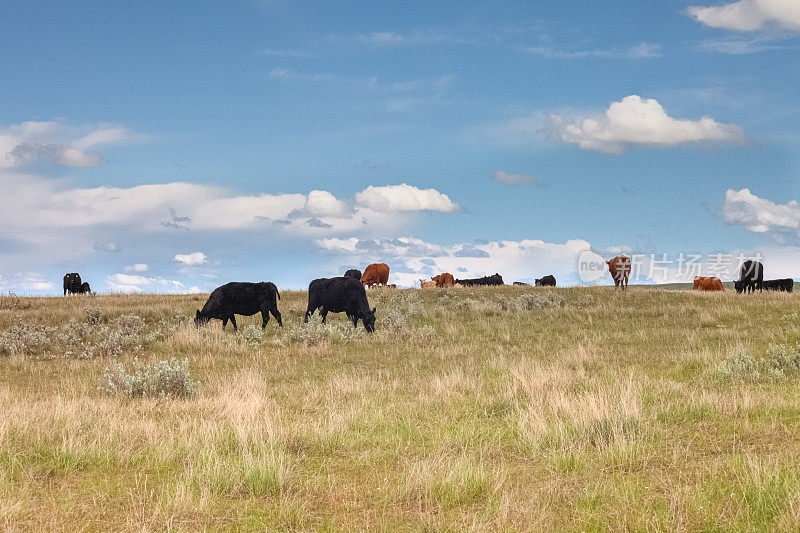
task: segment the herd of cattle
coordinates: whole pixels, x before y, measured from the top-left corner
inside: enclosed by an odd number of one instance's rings
[[[376,308],[370,309],[365,288],[377,286],[396,288],[388,283],[390,268],[384,262],[367,266],[363,273],[356,269],[349,269],[340,277],[314,279],[309,285],[307,309],[305,315],[305,321],[318,310],[324,324],[329,312],[337,313],[344,312],[354,326],[361,320],[366,331],[374,332]],[[270,282],[251,283],[247,282],[231,282],[213,290],[203,308],[196,311],[195,324],[200,326],[212,319],[222,320],[223,328],[230,322],[237,329],[235,315],[251,316],[259,312],[262,316],[262,328],[266,327],[271,314],[282,328],[282,318],[277,306],[280,296],[277,286]],[[770,290],[792,292],[794,284],[792,278],[764,281],[763,276],[763,265],[757,261],[745,261],[741,268],[739,280],[734,282],[737,293]],[[456,279],[451,273],[442,273],[428,280],[420,280],[422,289],[442,287],[489,286],[504,285],[501,274],[470,279]],[[631,269],[631,260],[625,256],[618,256],[606,262],[616,287],[626,290]],[[89,284],[81,281],[80,274],[70,273],[64,276],[64,294],[86,294],[91,292]],[[724,291],[724,286],[719,278],[696,276],[693,290]],[[535,286],[556,286],[556,278],[550,274],[535,280]],[[514,282],[514,285],[530,285],[522,282]]]

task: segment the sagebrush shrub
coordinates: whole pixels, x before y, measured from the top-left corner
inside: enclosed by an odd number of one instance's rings
[[[110,394],[125,396],[130,398],[145,397],[172,398],[185,398],[190,397],[196,392],[197,382],[191,378],[188,359],[179,360],[174,358],[146,363],[141,363],[137,357],[129,371],[120,363],[107,367],[103,379],[101,390]]]
[[[781,379],[800,373],[800,345],[788,346],[770,345],[763,356],[758,357],[742,349],[738,350],[725,359],[718,363],[715,369],[718,376],[723,379],[754,380],[762,379],[769,380]]]

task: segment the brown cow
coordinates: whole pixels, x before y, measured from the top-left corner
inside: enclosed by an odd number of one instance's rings
[[[419,279],[420,283],[421,289],[434,289],[438,286],[437,285],[436,281],[430,280],[431,281],[427,281],[424,279]]]
[[[436,287],[452,287],[455,282],[453,275],[449,273],[443,273],[438,275],[431,278],[431,280],[436,282]]]
[[[389,266],[384,263],[379,263],[375,264],[371,264],[367,266],[360,280],[362,284],[367,287],[371,287],[375,285],[387,285],[389,276]]]
[[[697,290],[712,291],[724,291],[724,287],[720,279],[716,277],[706,277],[696,276],[694,279],[693,289]]]
[[[610,273],[615,283],[615,289],[618,288],[625,290],[628,284],[628,280],[631,269],[631,260],[626,256],[618,256],[606,262]]]

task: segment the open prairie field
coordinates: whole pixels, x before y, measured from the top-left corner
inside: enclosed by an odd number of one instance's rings
[[[281,292],[282,331],[271,321],[262,335],[258,317],[240,319],[238,334],[216,321],[198,331],[189,320],[206,295],[149,295],[0,299],[0,529],[73,531],[330,530],[528,531],[533,530],[798,530],[800,526],[800,351],[800,295],[769,293],[750,295],[631,289],[625,294],[609,288],[505,288],[367,291],[371,305],[377,306],[376,334],[353,329],[342,315],[329,315],[328,325],[302,323],[306,293]]]

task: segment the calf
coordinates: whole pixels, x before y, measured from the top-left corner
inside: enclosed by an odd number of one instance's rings
[[[82,294],[90,294],[91,290],[90,286],[88,282],[83,282],[80,286],[78,292]]]
[[[551,275],[547,275],[543,277],[535,280],[535,286],[549,286],[556,287],[556,279]]]
[[[784,278],[786,279],[768,280],[763,281],[763,289],[768,290],[786,292],[792,292],[794,285],[794,280],[791,278]]]
[[[277,307],[277,300],[281,299],[276,285],[270,282],[251,283],[245,282],[230,282],[213,290],[202,310],[196,311],[195,324],[199,326],[205,324],[211,319],[219,319],[223,321],[223,330],[229,319],[233,325],[234,330],[238,330],[234,314],[249,316],[261,312],[262,317],[262,329],[266,327],[270,313],[277,321],[279,326],[282,327],[281,315]]]
[[[316,278],[310,283],[308,291],[308,304],[305,316],[305,323],[318,308],[324,324],[328,312],[345,312],[355,328],[360,318],[366,331],[370,333],[374,331],[375,317],[375,308],[370,309],[365,290],[360,281],[350,277]]]
[[[437,286],[437,282],[433,280],[427,281],[423,279],[420,279],[420,285],[421,289],[435,289]]]

